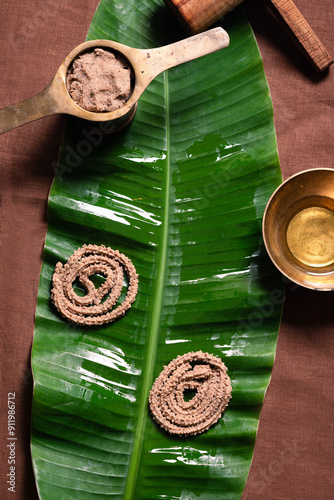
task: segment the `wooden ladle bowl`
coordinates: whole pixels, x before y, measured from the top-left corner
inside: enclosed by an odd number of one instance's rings
[[[112,41],[103,39],[84,42],[72,50],[67,56],[57,71],[54,77],[48,86],[38,94],[17,104],[12,105],[0,110],[0,134],[22,125],[49,115],[58,114],[67,114],[93,122],[112,122],[108,132],[118,130],[126,124],[133,118],[138,100],[151,81],[160,73],[170,68],[197,58],[226,47],[229,45],[229,37],[225,30],[218,27],[169,45],[152,49],[137,49]],[[108,49],[118,53],[129,62],[134,76],[133,90],[128,100],[122,107],[110,112],[94,112],[85,110],[76,104],[68,93],[66,86],[66,78],[69,68],[74,60],[81,54],[96,48]]]

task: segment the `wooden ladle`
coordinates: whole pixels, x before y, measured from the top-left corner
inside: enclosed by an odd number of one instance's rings
[[[334,61],[312,29],[295,5],[292,0],[267,0],[268,4],[279,18],[285,23],[297,44],[297,45],[315,68],[319,71],[323,71],[329,67]],[[165,0],[165,3],[171,7],[176,16],[189,33],[198,33],[206,29],[232,9],[241,3],[244,0]]]
[[[82,43],[71,51],[60,66],[50,84],[38,94],[30,98],[0,110],[0,134],[35,120],[54,114],[69,114],[85,120],[96,122],[110,122],[114,124],[112,131],[118,130],[131,120],[135,112],[137,101],[151,81],[159,74],[170,68],[219,50],[229,45],[229,37],[225,30],[218,27],[169,45],[152,49],[136,49],[110,40],[95,40]],[[66,75],[73,60],[83,53],[99,47],[107,49],[120,53],[131,65],[134,77],[133,91],[127,102],[119,109],[109,112],[93,112],[82,109],[71,98],[66,87]]]

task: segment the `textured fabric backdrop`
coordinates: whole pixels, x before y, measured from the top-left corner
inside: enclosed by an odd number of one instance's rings
[[[46,216],[47,199],[54,172],[52,166],[56,160],[64,123],[64,117],[50,117],[27,125],[0,136],[0,333],[1,337],[0,480],[1,499],[37,500],[30,457],[29,443],[32,384],[29,361],[33,335],[35,310],[44,239],[47,227]],[[242,500],[330,500],[334,499],[333,458],[334,429],[332,420],[334,395],[334,321],[333,316],[334,293],[315,292],[292,285],[288,286],[272,379],[263,406],[253,461]],[[259,44],[272,97],[280,160],[284,179],[304,169],[319,167],[334,168],[333,111],[334,98],[333,65],[327,74],[317,74],[302,56],[262,0],[247,0],[244,4]],[[72,48],[84,41],[88,27],[99,0],[35,0],[25,1],[13,0],[0,3],[0,108],[34,95],[47,85],[62,61]],[[334,55],[334,0],[295,0],[296,4],[331,54]],[[7,394],[16,393],[16,494],[8,492],[7,402]]]

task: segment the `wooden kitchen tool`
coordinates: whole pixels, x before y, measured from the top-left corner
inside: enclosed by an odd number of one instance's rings
[[[0,110],[0,134],[35,120],[54,114],[68,114],[87,121],[98,122],[109,122],[108,133],[118,130],[127,124],[133,118],[138,100],[148,85],[157,75],[170,68],[229,46],[229,36],[220,26],[205,32],[165,46],[151,49],[137,49],[109,40],[94,40],[86,42],[73,49],[60,66],[50,84],[38,94],[23,101]],[[92,112],[81,108],[71,98],[66,87],[66,78],[67,72],[73,61],[81,54],[96,48],[108,49],[119,53],[128,61],[133,71],[134,79],[134,87],[131,95],[126,103],[121,107],[111,112]]]
[[[267,0],[270,6],[278,16],[286,23],[290,30],[299,47],[306,56],[314,67],[319,71],[323,71],[329,67],[334,61],[305,19],[295,5],[292,0]],[[206,29],[244,0],[165,0],[165,3],[171,7],[176,16],[188,32],[192,33],[198,33]]]

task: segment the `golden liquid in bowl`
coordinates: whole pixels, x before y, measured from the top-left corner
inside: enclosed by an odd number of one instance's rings
[[[286,236],[289,249],[296,259],[307,266],[314,267],[322,267],[330,265],[334,263],[334,212],[328,208],[313,206],[302,210],[295,215],[291,220],[288,226]]]

